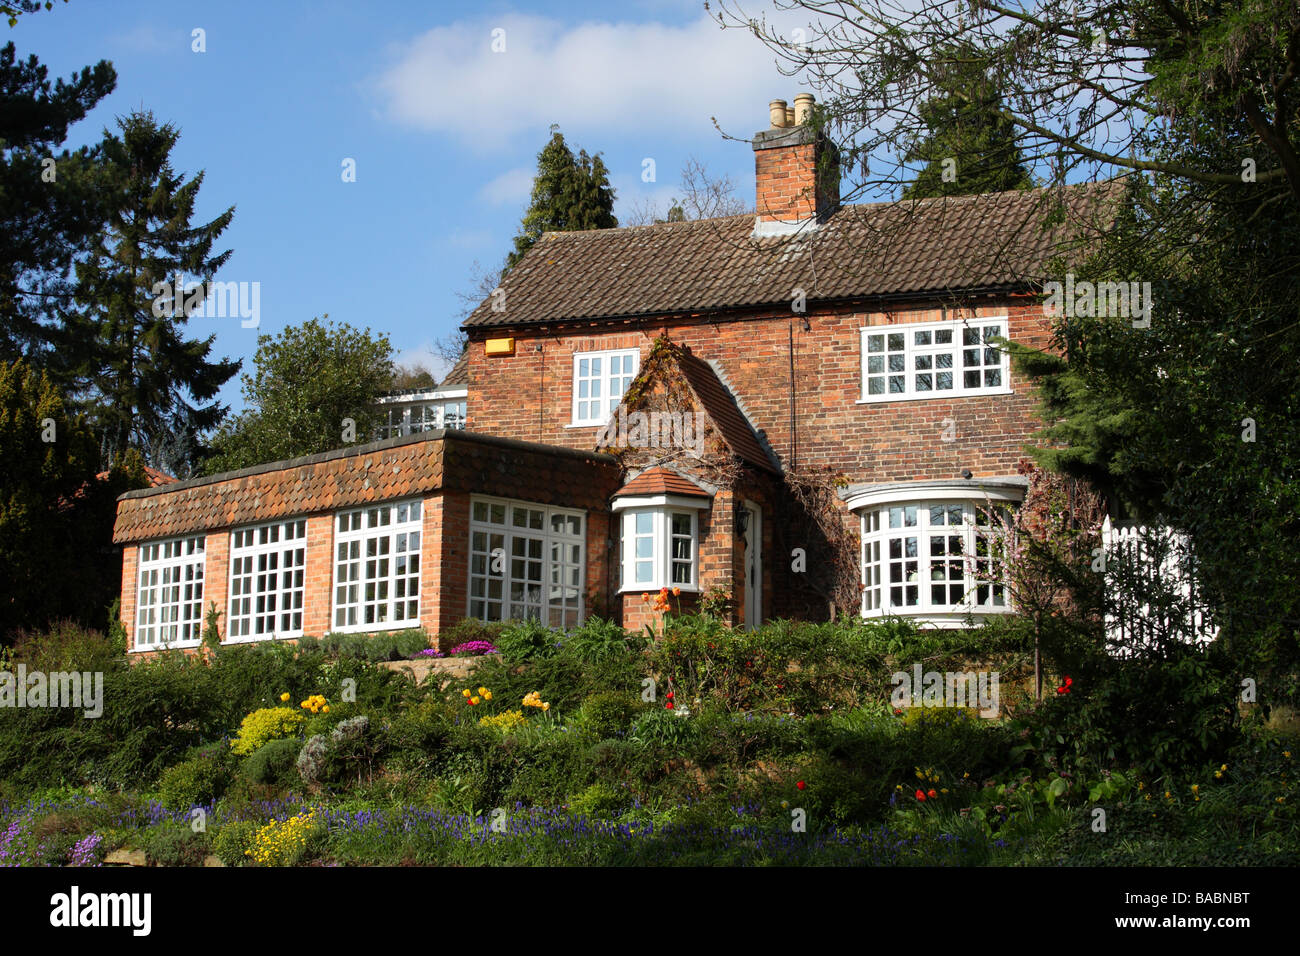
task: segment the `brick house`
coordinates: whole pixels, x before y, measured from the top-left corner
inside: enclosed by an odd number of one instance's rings
[[[563,627],[599,612],[637,629],[654,616],[646,597],[667,586],[682,605],[724,600],[733,624],[751,627],[772,616],[901,615],[941,627],[1008,611],[980,530],[990,503],[1013,507],[1025,490],[1016,466],[1037,427],[1036,400],[995,342],[1002,337],[1043,347],[1050,333],[1039,292],[1070,241],[1104,224],[1117,192],[1109,185],[907,202],[840,205],[836,149],[805,122],[812,98],[803,95],[792,112],[775,100],[771,128],[754,135],[757,215],[545,235],[466,322],[464,430],[436,427],[318,456],[130,493],[121,499],[114,541],[124,546],[122,614],[134,651],[196,644],[208,601],[221,608],[224,641],[421,626],[433,633],[466,616],[491,620],[529,616]]]

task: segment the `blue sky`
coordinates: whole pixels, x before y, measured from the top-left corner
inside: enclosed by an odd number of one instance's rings
[[[753,156],[746,144],[723,140],[711,117],[730,135],[746,137],[767,125],[767,100],[798,93],[797,81],[780,75],[769,52],[742,30],[720,30],[697,0],[688,2],[446,3],[310,0],[191,2],[183,0],[75,0],[0,30],[59,77],[106,58],[118,72],[118,88],[71,134],[69,146],[95,141],[117,116],[143,107],[182,130],[172,162],[184,174],[206,171],[196,218],[204,222],[232,204],[237,210],[221,246],[235,251],[218,279],[261,283],[260,328],[245,329],[237,318],[194,318],[193,334],[216,332],[216,352],[251,363],[257,336],[321,315],[388,334],[401,360],[426,359],[429,344],[458,325],[458,291],[470,291],[473,264],[498,265],[508,250],[528,198],[537,153],[557,122],[572,147],[603,152],[623,216],[634,201],[666,204],[690,155],[735,181],[740,198],[753,202]],[[643,160],[655,160],[656,183],[642,182]],[[194,29],[205,30],[206,52],[192,51]],[[342,163],[356,161],[356,182],[343,182]],[[238,376],[222,395],[239,408]],[[493,30],[504,30],[505,52],[492,52]]]

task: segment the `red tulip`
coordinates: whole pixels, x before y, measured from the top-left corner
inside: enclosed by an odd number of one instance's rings
[[[796,787],[801,791],[806,789],[806,782],[801,780],[796,783]]]
[[[937,798],[938,794],[936,790],[930,789],[928,792],[928,796],[931,798]]]
[[[674,705],[673,705],[672,701],[668,701],[665,706],[669,710],[673,709]]]
[[[926,801],[926,796],[923,790],[918,789],[915,793],[915,797],[917,801],[922,802]]]

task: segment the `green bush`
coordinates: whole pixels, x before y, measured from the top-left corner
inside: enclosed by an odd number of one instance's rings
[[[367,634],[329,632],[319,642],[320,649],[327,657],[364,660],[372,662],[405,660],[429,646],[429,638],[425,631],[419,628]]]
[[[588,787],[569,801],[569,810],[572,815],[585,817],[592,820],[608,820],[616,818],[626,803],[608,784],[596,783]]]
[[[261,708],[250,713],[243,719],[236,737],[231,745],[233,753],[248,756],[268,742],[296,734],[305,718],[302,712],[291,707],[280,706],[269,708]]]
[[[201,754],[182,761],[165,771],[159,780],[158,789],[161,803],[169,809],[180,810],[199,805],[210,805],[221,797],[230,785],[232,775],[229,768],[222,759],[214,755]]]
[[[619,624],[596,617],[587,619],[579,628],[568,632],[560,639],[561,647],[570,655],[583,662],[599,662],[628,655],[631,650],[639,650],[647,645],[647,638],[643,635],[628,636]]]
[[[624,736],[628,730],[633,716],[641,709],[630,695],[613,691],[602,691],[585,698],[579,713],[579,720],[582,726],[600,738]]]
[[[95,630],[85,628],[70,621],[60,621],[43,630],[18,633],[13,640],[12,651],[13,663],[24,663],[28,669],[46,672],[73,671],[97,672],[105,670],[121,658],[122,653],[114,644],[112,637]]]
[[[302,740],[295,737],[272,740],[266,743],[245,758],[240,766],[240,773],[246,779],[254,783],[272,786],[281,786],[291,783],[295,775],[295,763],[303,744]]]
[[[562,633],[549,628],[533,617],[522,620],[510,622],[500,633],[494,643],[504,659],[517,662],[552,656],[556,653],[561,643]]]
[[[212,852],[228,867],[246,865],[248,852],[261,826],[253,821],[238,820],[226,823],[218,828],[212,842]]]
[[[211,848],[207,832],[195,832],[188,821],[176,821],[164,820],[157,824],[140,829],[135,834],[134,841],[139,849],[143,849],[151,864],[165,866],[200,866]]]

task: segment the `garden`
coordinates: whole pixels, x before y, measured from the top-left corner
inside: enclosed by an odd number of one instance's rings
[[[70,708],[0,708],[0,864],[94,866],[120,860],[159,865],[1247,865],[1300,863],[1293,762],[1298,742],[1277,708],[1241,703],[1233,661],[1217,646],[1180,645],[1149,657],[1055,653],[1043,700],[1034,691],[1035,628],[1021,616],[958,631],[923,631],[901,621],[771,622],[754,631],[732,630],[711,614],[668,614],[660,634],[634,633],[595,617],[564,633],[528,620],[495,626],[467,620],[434,642],[421,631],[218,647],[128,664],[121,635],[64,626],[26,636],[7,651],[0,669],[103,672],[103,715],[93,720]],[[1001,678],[997,716],[958,706],[897,706],[894,676],[919,664],[928,672],[992,672]],[[435,668],[418,683],[393,663],[423,657],[465,660],[459,671]]]

